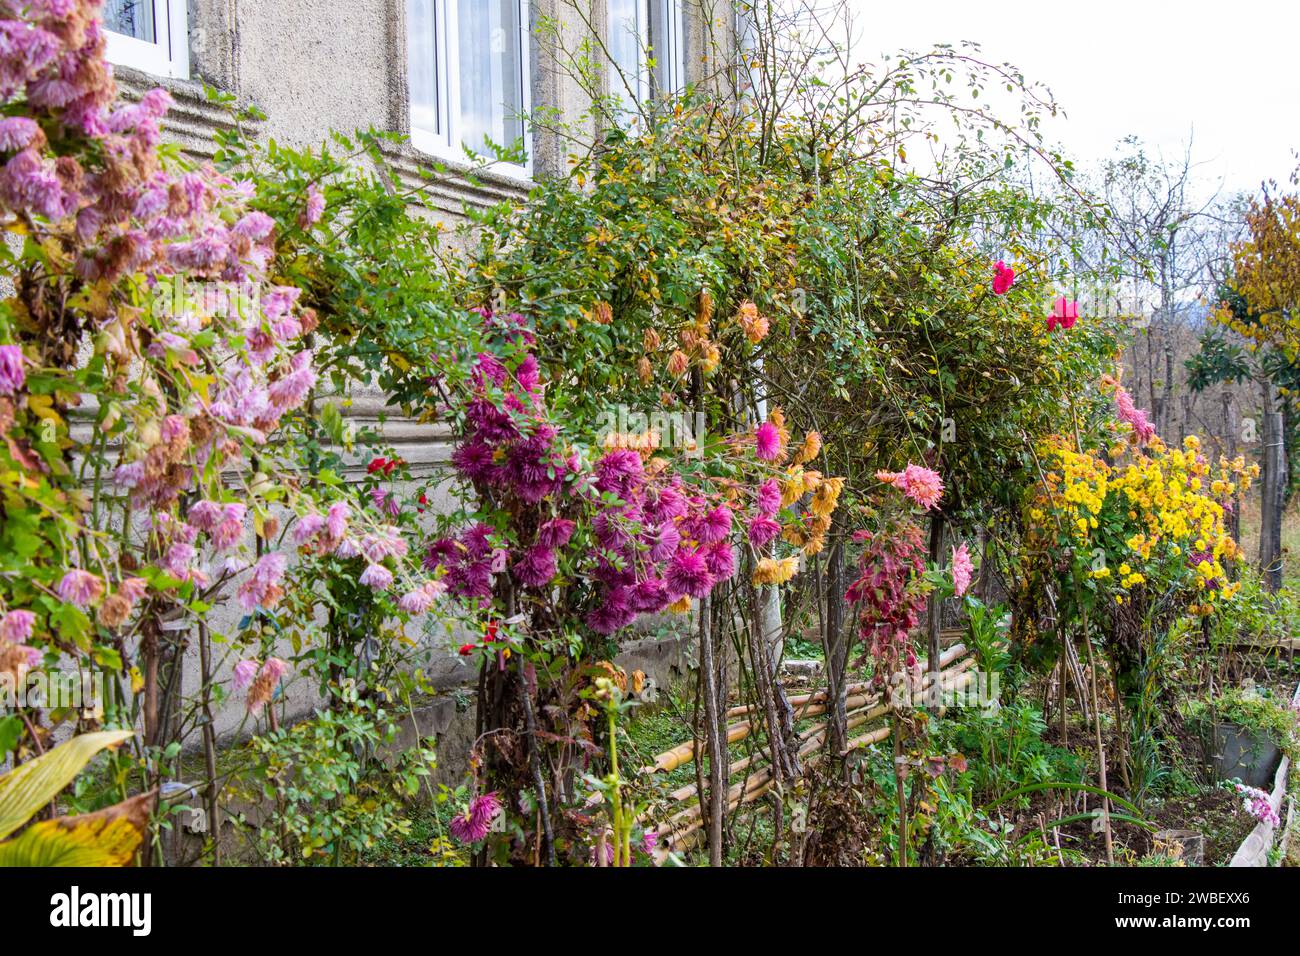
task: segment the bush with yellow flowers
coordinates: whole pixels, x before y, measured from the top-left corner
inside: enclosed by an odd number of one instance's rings
[[[1230,582],[1224,565],[1239,556],[1239,548],[1227,529],[1226,517],[1258,473],[1258,466],[1247,466],[1243,458],[1221,460],[1214,466],[1201,454],[1199,439],[1190,435],[1180,448],[1167,446],[1157,437],[1145,446],[1118,445],[1107,458],[1094,449],[1080,452],[1060,438],[1051,440],[1040,451],[1044,480],[1028,509],[1032,537],[1057,555],[1067,554],[1088,589],[1118,606],[1158,595],[1165,604],[1180,594],[1192,614],[1209,615],[1218,603],[1231,599],[1238,586]]]

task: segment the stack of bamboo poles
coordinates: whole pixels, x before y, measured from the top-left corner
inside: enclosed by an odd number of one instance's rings
[[[668,798],[672,804],[692,803],[677,811],[656,828],[661,848],[687,846],[696,839],[704,824],[704,804],[700,801],[697,783],[675,790]],[[728,788],[727,811],[762,798],[775,785],[771,766],[762,766],[749,773],[757,755],[752,755],[731,764],[731,775],[743,774],[742,779]],[[852,730],[889,716],[892,706],[880,693],[870,693],[870,683],[851,684],[846,689],[847,730]],[[975,678],[975,660],[963,644],[955,644],[940,655],[940,688],[945,695],[962,690]],[[800,732],[799,760],[804,768],[812,766],[820,760],[825,739],[830,727],[829,720],[824,720]],[[736,721],[728,726],[727,744],[743,740],[753,733],[760,716],[755,705],[739,705],[727,710],[727,719]],[[642,773],[670,772],[696,759],[694,740],[657,755],[653,764],[642,769]],[[789,698],[797,721],[825,714],[828,708],[825,689]],[[848,740],[844,754],[884,741],[893,731],[886,725]],[[915,705],[923,702],[919,692],[912,700]]]

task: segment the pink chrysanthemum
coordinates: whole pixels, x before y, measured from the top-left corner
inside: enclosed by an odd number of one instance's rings
[[[316,184],[312,182],[307,189],[307,196],[304,208],[300,214],[298,221],[300,226],[307,228],[319,222],[325,209],[325,199],[323,194]]]
[[[25,382],[25,373],[22,353],[20,347],[16,345],[1,345],[0,350],[0,393],[9,395],[13,395],[21,389]]]
[[[973,576],[973,566],[966,543],[962,542],[960,546],[952,549],[952,573],[954,585],[954,595],[961,598],[970,586]]]
[[[1136,438],[1141,445],[1149,442],[1155,437],[1156,433],[1154,426],[1149,420],[1144,410],[1137,408],[1127,390],[1122,387],[1117,387],[1115,398],[1118,416],[1120,420],[1130,425]]]
[[[280,552],[271,552],[262,556],[254,566],[251,574],[239,587],[235,596],[243,609],[250,611],[259,606],[272,606],[281,596],[280,584],[287,566],[287,556]]]
[[[751,523],[748,530],[748,537],[751,545],[756,548],[762,548],[777,536],[781,530],[780,524],[769,516],[760,514]]]
[[[769,517],[774,516],[780,508],[781,500],[781,493],[779,484],[775,478],[769,478],[758,486],[756,494],[756,505],[758,514]]]
[[[26,610],[14,610],[6,613],[0,621],[0,638],[15,644],[23,644],[29,639],[32,633],[36,615]]]
[[[423,585],[405,594],[398,602],[399,609],[410,614],[417,615],[425,613],[432,605],[438,596],[445,591],[445,585],[438,581],[429,581]]]
[[[248,688],[256,676],[260,666],[257,660],[243,660],[234,665],[232,687],[235,692],[241,692]]]
[[[764,422],[758,426],[755,432],[755,454],[762,461],[773,461],[780,457],[781,451],[781,443],[780,432],[772,422]]]
[[[311,513],[300,518],[291,533],[294,542],[300,545],[304,544],[316,536],[325,525],[325,518],[319,514]]]
[[[348,521],[350,517],[350,507],[345,503],[339,502],[332,505],[328,510],[326,518],[326,529],[331,539],[337,540],[343,538],[346,531]]]
[[[78,607],[84,608],[92,604],[102,596],[104,589],[102,579],[82,569],[70,569],[61,580],[56,589],[59,598]]]
[[[909,463],[903,471],[894,473],[883,471],[876,472],[877,479],[898,488],[911,500],[927,510],[933,509],[941,500],[944,487],[941,477],[934,471],[925,467]]]
[[[359,583],[378,591],[386,590],[393,583],[393,573],[381,564],[370,564],[363,571],[358,579]]]
[[[501,805],[496,792],[491,792],[479,796],[470,801],[464,812],[452,819],[449,825],[449,829],[453,837],[462,843],[471,844],[482,840],[489,833],[493,821],[501,811]]]

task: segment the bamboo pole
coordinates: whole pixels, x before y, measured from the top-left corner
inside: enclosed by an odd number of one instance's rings
[[[666,823],[659,826],[657,831],[663,840],[662,853],[666,855],[669,845],[675,848],[685,848],[693,845],[704,824],[701,805],[697,803],[673,815]],[[770,767],[765,767],[749,779],[733,785],[729,788],[727,798],[728,812],[740,806],[754,802],[769,793],[774,783]],[[817,739],[810,739],[799,748],[799,756],[805,767],[813,766],[822,759],[820,734]],[[866,746],[885,740],[893,733],[892,727],[885,727],[851,740],[849,749]],[[962,672],[953,686],[963,685],[973,679],[973,674]],[[862,714],[858,725],[872,718]],[[918,693],[913,700],[921,700],[922,694]],[[877,717],[888,711],[886,707]]]
[[[766,765],[751,777],[730,786],[727,793],[728,812],[741,805],[753,802],[770,790],[774,782],[771,767]],[[703,826],[703,804],[698,802],[675,813],[657,829],[660,836],[680,846],[682,838]],[[829,721],[800,735],[804,740],[798,751],[799,758],[807,767],[819,762],[824,735],[829,730]],[[961,662],[957,667],[945,673],[940,685],[943,690],[950,691],[965,687],[976,676],[969,671],[975,662],[972,658]],[[850,740],[845,753],[887,739],[893,731],[888,726]],[[854,715],[847,724],[850,729],[886,715],[893,708],[882,704]],[[669,798],[671,802],[683,802],[698,793],[695,783],[675,791]],[[754,760],[752,756],[737,763],[732,770],[738,772],[749,767]],[[924,701],[924,690],[919,690],[911,697],[914,703]]]
[[[688,741],[656,756],[653,764],[642,769],[642,773],[670,772],[693,760],[695,756],[695,746],[693,741]],[[735,743],[748,737],[754,728],[752,719],[728,726],[727,744]],[[967,657],[969,651],[963,644],[956,644],[940,655],[940,665],[942,669],[953,662]],[[814,699],[810,706],[797,712],[796,719],[823,715],[826,710],[824,692],[817,692],[822,694],[821,699]],[[862,706],[872,699],[878,699],[878,695],[866,695],[859,693],[846,701],[846,709]],[[807,703],[814,695],[805,695],[791,699],[790,704]],[[869,687],[869,682],[852,685],[860,691]]]

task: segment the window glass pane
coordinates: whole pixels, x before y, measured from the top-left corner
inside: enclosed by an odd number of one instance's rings
[[[671,95],[680,92],[684,84],[685,63],[682,37],[681,10],[679,0],[651,0],[651,24],[650,35],[652,47],[651,54],[655,62],[653,73],[653,90],[656,95]]]
[[[408,0],[407,32],[408,50],[408,79],[410,95],[411,129],[438,135],[442,131],[437,71],[439,30],[435,9],[435,0]]]
[[[502,146],[510,146],[523,137],[523,80],[521,72],[521,29],[519,0],[458,0],[459,96],[459,140],[474,151],[485,152],[488,138]]]
[[[645,33],[639,20],[639,9],[643,0],[608,0],[608,49],[613,68],[609,80],[609,91],[611,95],[625,101],[641,97],[639,88],[642,69],[642,42]]]
[[[106,0],[103,9],[103,25],[110,31],[151,43],[156,42],[154,0]]]

